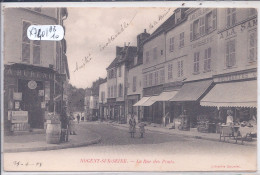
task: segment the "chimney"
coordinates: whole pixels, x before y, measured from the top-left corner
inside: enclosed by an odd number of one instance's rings
[[[122,47],[116,46],[116,56],[120,55],[120,53],[122,49]]]
[[[144,29],[144,33],[146,33],[146,29]]]

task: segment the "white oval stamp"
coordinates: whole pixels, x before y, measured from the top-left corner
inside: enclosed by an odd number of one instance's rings
[[[27,32],[27,37],[31,40],[45,40],[58,41],[63,39],[64,35],[64,30],[62,26],[60,25],[32,25],[28,27]]]

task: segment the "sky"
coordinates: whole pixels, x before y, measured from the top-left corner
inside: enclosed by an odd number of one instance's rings
[[[136,41],[137,35],[141,33],[146,29],[148,33],[152,33],[163,22],[170,17],[173,13],[174,8],[157,8],[153,7],[141,8],[130,8],[116,7],[112,8],[102,7],[86,7],[82,8],[76,7],[70,7],[68,10],[68,18],[64,21],[65,29],[65,38],[67,42],[67,55],[70,74],[70,83],[78,88],[84,88],[91,87],[93,81],[94,81],[100,77],[105,78],[107,73],[106,69],[115,57],[116,46],[124,46],[124,44],[132,46],[136,46]],[[109,38],[113,35],[113,36],[121,30],[122,26],[124,30],[107,45],[104,49],[99,49],[107,43]],[[151,28],[150,24],[154,24],[154,20],[158,23]],[[160,15],[165,15],[160,21],[159,18]]]

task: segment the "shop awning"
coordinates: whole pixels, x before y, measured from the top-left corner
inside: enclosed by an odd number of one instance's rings
[[[142,106],[150,106],[156,102],[157,100],[158,102],[158,97],[160,96],[151,96],[147,101],[142,104]]]
[[[215,85],[215,87],[201,100],[200,104],[203,106],[227,107],[257,107],[257,80],[252,80],[254,81],[234,82],[219,84]]]
[[[210,86],[211,85],[213,81],[211,80],[207,80],[205,81],[201,81],[189,83],[184,84],[183,86],[173,98],[168,101],[197,101],[205,92]]]
[[[142,106],[142,104],[146,102],[149,98],[152,98],[150,97],[143,97],[143,98],[138,101],[138,102],[133,105],[134,106]]]
[[[164,92],[163,92],[157,97],[157,101],[168,101],[174,97],[178,92],[177,89],[176,91]]]

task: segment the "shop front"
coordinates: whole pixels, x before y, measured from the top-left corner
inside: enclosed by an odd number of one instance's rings
[[[231,122],[233,126],[234,125],[239,126],[240,131],[243,135],[250,134],[256,134],[257,128],[257,80],[251,79],[252,80],[236,81],[222,82],[218,82],[208,94],[201,100],[200,105],[209,108],[215,108],[218,112],[218,119],[219,125],[226,125]]]
[[[170,101],[174,103],[177,109],[176,110],[175,116],[178,114],[181,122],[181,125],[185,125],[184,127],[182,126],[179,127],[182,128],[186,130],[190,130],[190,128],[196,128],[198,124],[198,118],[203,114],[203,110],[200,105],[200,101],[209,91],[213,86],[213,80],[209,79],[210,80],[205,80],[193,82],[189,82],[185,83],[182,87],[176,94],[173,98],[168,101]]]
[[[37,128],[41,129],[44,128],[45,116],[46,112],[53,112],[54,110],[53,94],[54,90],[54,79],[55,73],[53,69],[48,68],[22,64],[15,63],[11,65],[5,65],[4,74],[5,79],[4,80],[4,123],[5,132],[16,131],[29,131],[30,129]]]

